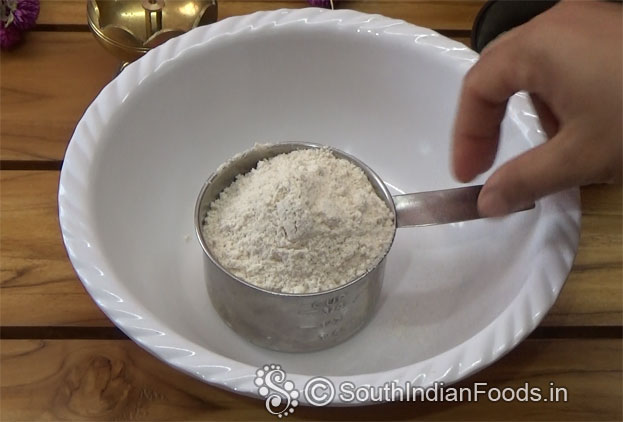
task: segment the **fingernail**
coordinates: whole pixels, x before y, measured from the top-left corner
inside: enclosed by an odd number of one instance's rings
[[[478,210],[481,216],[486,217],[493,217],[506,215],[512,211],[511,206],[500,192],[494,189],[483,190],[478,199]]]

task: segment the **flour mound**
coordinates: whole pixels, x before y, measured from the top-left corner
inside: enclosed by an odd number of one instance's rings
[[[393,213],[375,192],[365,173],[351,162],[334,156],[329,149],[298,150],[262,161],[247,174],[241,175],[212,203],[204,220],[203,233],[209,248],[219,263],[239,278],[265,289],[287,293],[310,293],[328,290],[344,284],[362,275],[374,267],[390,246],[394,231]]]

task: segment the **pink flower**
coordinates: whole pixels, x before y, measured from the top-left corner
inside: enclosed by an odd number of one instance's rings
[[[0,48],[4,49],[8,49],[12,47],[18,43],[21,39],[21,31],[14,25],[6,26],[5,22],[1,20],[0,25]]]
[[[21,32],[30,29],[34,27],[40,10],[39,0],[0,0],[0,47],[4,49],[10,48],[17,44],[21,39]]]
[[[38,17],[40,8],[39,0],[17,0],[17,4],[15,9],[13,11],[13,23],[18,29],[23,30],[27,30],[31,29],[35,26],[37,17]]]

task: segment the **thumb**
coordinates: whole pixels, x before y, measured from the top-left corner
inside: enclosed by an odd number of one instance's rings
[[[591,161],[578,149],[568,131],[560,131],[557,135],[545,143],[524,153],[500,167],[486,182],[478,198],[478,208],[481,215],[486,217],[501,216],[529,206],[543,196],[565,189],[585,183],[591,174],[589,166]]]

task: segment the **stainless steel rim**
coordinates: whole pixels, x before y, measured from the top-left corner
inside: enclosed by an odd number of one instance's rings
[[[373,170],[364,163],[355,157],[334,147],[314,143],[298,142],[285,142],[281,143],[275,143],[275,146],[292,147],[291,151],[298,149],[312,149],[327,148],[339,158],[343,158],[348,160],[363,170],[370,180],[374,187],[381,191],[383,197],[381,197],[390,208],[392,212],[394,221],[394,229],[391,241],[386,251],[368,271],[356,278],[342,285],[329,290],[310,293],[289,293],[277,292],[262,288],[246,281],[238,277],[222,266],[213,255],[208,247],[204,238],[202,229],[203,221],[201,213],[201,205],[206,192],[208,188],[219,174],[215,172],[209,177],[200,190],[195,206],[195,232],[198,239],[204,252],[212,262],[222,271],[238,282],[248,287],[258,291],[277,296],[288,297],[311,297],[334,293],[347,288],[352,285],[363,279],[383,262],[390,250],[395,239],[397,218],[394,202],[391,194],[382,180]]]

